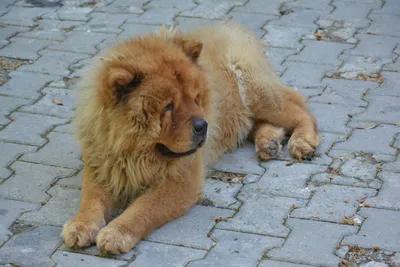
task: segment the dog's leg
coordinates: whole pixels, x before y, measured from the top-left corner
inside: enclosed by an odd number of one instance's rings
[[[82,194],[81,204],[78,213],[65,224],[62,233],[62,235],[67,246],[73,248],[78,248],[87,247],[94,243],[97,234],[106,224],[106,220],[109,216],[111,204],[111,197],[106,194],[104,188],[100,185],[94,183],[94,175],[92,170],[85,166],[83,171]]]
[[[254,141],[257,155],[263,160],[266,161],[277,157],[280,152],[282,147],[281,144],[285,134],[283,128],[279,128],[272,125],[268,123],[261,121],[256,121],[254,127]]]
[[[185,170],[181,171],[186,173],[185,177],[167,177],[163,183],[158,187],[145,193],[134,201],[121,215],[112,221],[104,228],[99,233],[96,240],[97,245],[102,252],[117,254],[128,252],[135,244],[148,235],[155,229],[163,225],[168,222],[181,216],[198,201],[202,186],[203,175],[198,169],[193,168],[189,162],[183,166]],[[186,169],[192,170],[190,173]]]

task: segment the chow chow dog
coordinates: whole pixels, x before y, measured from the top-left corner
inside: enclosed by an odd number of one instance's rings
[[[223,153],[234,149],[250,136],[254,141],[256,152],[261,160],[270,160],[278,155],[285,134],[291,134],[288,144],[291,155],[298,160],[311,156],[319,143],[316,121],[299,94],[282,83],[265,56],[264,47],[254,34],[240,25],[228,22],[211,25],[207,25],[186,33],[173,29],[161,28],[160,32],[139,37],[117,44],[103,53],[93,65],[89,67],[81,82],[75,121],[77,135],[82,149],[84,162],[81,205],[77,214],[65,224],[62,234],[66,244],[73,248],[81,248],[96,243],[100,250],[107,253],[117,254],[126,252],[155,229],[184,214],[201,199],[205,167],[214,161]],[[112,210],[125,205],[124,212],[111,221]]]

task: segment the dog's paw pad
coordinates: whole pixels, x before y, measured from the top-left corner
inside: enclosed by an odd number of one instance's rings
[[[278,138],[276,137],[275,137],[268,141],[266,140],[261,141],[256,144],[256,148],[257,154],[262,160],[266,161],[274,158],[277,157],[280,152],[282,147]]]

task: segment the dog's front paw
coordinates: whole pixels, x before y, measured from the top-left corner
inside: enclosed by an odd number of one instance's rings
[[[292,156],[300,161],[304,159],[311,159],[314,155],[315,150],[319,143],[319,137],[317,134],[313,135],[293,134],[289,140],[289,150]]]
[[[82,220],[77,217],[74,217],[69,221],[65,224],[62,232],[62,236],[65,242],[68,247],[77,249],[78,248],[82,248],[87,247],[94,243],[95,243],[95,239],[97,234],[101,228],[105,226],[105,222],[103,218],[100,222],[97,222],[89,220]]]
[[[259,156],[261,160],[266,161],[274,158],[277,157],[281,150],[282,146],[280,143],[279,138],[275,137],[270,140],[264,139],[262,139],[256,142],[256,152],[258,156]]]
[[[135,244],[141,240],[133,236],[129,233],[122,230],[122,228],[117,226],[109,225],[101,230],[96,238],[96,242],[99,249],[104,253],[109,253],[117,255],[121,253],[125,253],[132,249]]]

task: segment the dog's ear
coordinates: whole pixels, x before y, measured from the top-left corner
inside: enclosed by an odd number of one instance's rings
[[[194,62],[196,62],[197,61],[199,57],[203,47],[203,43],[199,40],[194,39],[190,39],[188,40],[183,40],[182,43],[182,48],[185,54]]]
[[[122,101],[135,89],[139,86],[143,78],[141,74],[131,72],[124,68],[115,67],[109,69],[109,71],[107,79],[103,85],[103,90],[102,94],[103,100],[109,103],[116,104]]]

